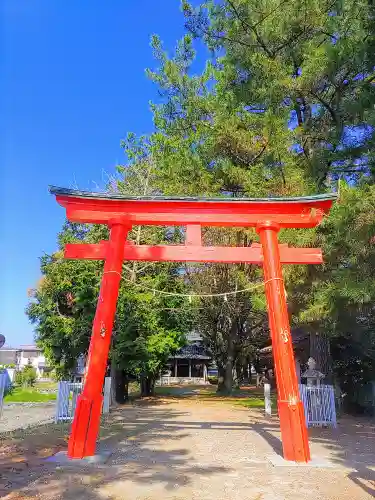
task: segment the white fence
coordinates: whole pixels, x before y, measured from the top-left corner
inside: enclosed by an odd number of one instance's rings
[[[166,375],[162,375],[157,381],[157,385],[161,386],[178,385],[209,385],[209,381],[207,380],[203,377],[174,377]]]
[[[300,384],[299,389],[301,398],[304,408],[306,423],[307,427],[324,426],[337,427],[337,423],[335,403],[335,396],[334,387],[330,385],[310,386]],[[271,393],[269,384],[264,384],[265,415],[270,416],[272,412],[271,401]]]
[[[326,426],[337,427],[334,387],[330,385],[310,386],[300,384],[299,388],[301,397],[304,407],[306,422],[307,427],[320,426]]]
[[[64,381],[60,381],[58,384],[57,400],[56,409],[55,422],[66,421],[71,421],[73,418],[77,400],[78,395],[81,393],[83,385],[82,383],[75,383]]]
[[[64,381],[60,381],[58,385],[57,402],[56,407],[55,422],[70,421],[73,419],[77,401],[77,399],[83,388],[83,384]],[[111,377],[106,377],[104,385],[104,396],[102,412],[108,414],[111,403]]]

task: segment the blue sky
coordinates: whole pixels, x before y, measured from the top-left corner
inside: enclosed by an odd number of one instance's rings
[[[35,285],[40,276],[39,259],[43,252],[50,253],[56,248],[56,236],[64,221],[64,212],[47,192],[49,184],[93,190],[106,183],[106,173],[114,173],[114,166],[125,160],[119,143],[128,131],[146,133],[152,130],[152,120],[148,104],[149,100],[156,98],[156,88],[145,76],[144,68],[154,66],[149,40],[152,33],[159,34],[168,50],[173,50],[176,41],[184,31],[178,0],[113,0],[106,2],[99,0],[3,0],[1,10],[3,35],[2,74],[4,78],[0,83],[2,101],[2,154],[0,158],[1,199],[0,204],[1,265],[0,310],[0,332],[6,336],[7,344],[14,345],[33,342],[33,329],[24,313],[27,302],[27,290]]]

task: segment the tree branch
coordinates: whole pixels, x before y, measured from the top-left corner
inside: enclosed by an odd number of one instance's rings
[[[223,35],[217,35],[213,33],[211,33],[207,30],[202,27],[200,28],[202,32],[202,33],[208,37],[211,37],[218,40],[222,40],[226,41],[230,43],[237,43],[248,48],[254,48],[257,46],[250,44],[246,43],[240,40],[235,40]],[[190,33],[194,34],[193,30],[187,26],[186,27]]]
[[[244,29],[248,28],[249,29],[253,32],[255,36],[257,41],[270,58],[274,58],[274,54],[269,50],[265,43],[257,32],[256,27],[244,21],[237,9],[231,0],[227,0],[227,2],[230,6],[235,15],[242,25]]]
[[[256,23],[255,23],[254,27],[256,27],[261,24],[274,13],[277,12],[282,5],[289,2],[289,0],[283,0],[272,10]]]
[[[310,91],[310,94],[318,100],[329,112],[330,113],[333,120],[336,125],[339,123],[338,118],[335,112],[331,106],[317,94],[312,91]]]

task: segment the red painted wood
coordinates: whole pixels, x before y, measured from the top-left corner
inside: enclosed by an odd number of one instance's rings
[[[192,246],[157,245],[153,246],[143,245],[126,245],[124,251],[124,260],[132,261],[197,262],[245,263],[262,264],[263,260],[262,250],[260,245],[253,244],[251,247],[209,247],[190,245]],[[279,245],[281,262],[284,264],[321,264],[323,261],[321,249],[315,248],[295,248],[284,245]],[[107,242],[102,242],[98,244],[66,244],[64,258],[73,259],[105,259]]]
[[[107,241],[103,241],[97,244],[66,244],[64,251],[64,258],[71,259],[83,259],[81,258],[92,260],[105,260],[106,256]]]
[[[123,260],[194,262],[246,262],[264,265],[265,285],[278,389],[278,403],[284,455],[285,459],[300,462],[310,461],[310,455],[303,409],[299,396],[282,273],[281,264],[318,264],[322,262],[321,249],[293,248],[278,244],[277,234],[280,227],[306,228],[316,226],[331,207],[333,201],[328,199],[302,200],[239,201],[191,200],[133,200],[103,199],[67,194],[56,194],[56,199],[66,210],[68,219],[77,222],[100,223],[112,225],[110,240],[96,245],[76,244],[66,246],[65,257],[75,259],[81,258],[105,260],[104,273],[93,328],[85,386],[76,409],[68,450],[69,457],[76,458],[93,455],[98,431],[102,401],[101,393],[115,312]],[[154,246],[125,244],[127,227],[136,224],[167,225],[187,225],[186,246]],[[262,245],[254,244],[250,247],[201,247],[201,226],[257,227]]]
[[[121,211],[108,212],[102,212],[78,209],[69,207],[67,210],[67,216],[70,221],[75,222],[82,222],[100,224],[106,224],[113,219],[123,220],[124,223],[132,225],[186,225],[199,223],[203,226],[230,227],[255,227],[259,221],[259,215],[249,213],[231,214],[217,214],[205,213],[201,215],[198,213],[181,212],[167,213],[146,213],[130,212],[125,215]],[[323,217],[323,213],[319,211],[312,213],[300,214],[271,214],[267,215],[267,219],[278,223],[281,227],[290,228],[310,228],[319,225]]]
[[[68,218],[75,222],[107,223],[114,218],[119,218],[133,225],[141,224],[148,225],[180,225],[199,224],[205,226],[256,226],[260,220],[268,220],[276,222],[282,227],[313,227],[320,223],[325,213],[329,211],[333,200],[313,200],[288,203],[281,201],[273,202],[225,201],[193,201],[137,200],[123,200],[83,198],[58,194],[56,198],[59,203],[66,208]]]
[[[269,323],[271,335],[278,394],[278,406],[284,458],[291,461],[300,462],[308,462],[310,458],[309,444],[303,408],[299,393],[289,321],[282,271],[278,241],[279,225],[272,223],[260,223],[257,228],[261,241],[264,257],[264,271],[265,287],[269,318]]]
[[[77,403],[74,415],[70,436],[68,443],[68,457],[73,458],[82,458],[90,455],[86,455],[87,451],[85,448],[86,444],[87,422],[90,420],[92,401],[80,395],[77,399]]]
[[[114,319],[124,256],[125,242],[129,228],[120,224],[114,224],[111,229],[109,241],[106,246],[106,257],[100,292],[93,326],[88,358],[86,376],[82,394],[78,399],[68,446],[68,457],[73,458],[80,458],[95,455],[95,445],[99,428],[102,399],[102,390],[106,368]]]
[[[186,245],[197,246],[201,246],[202,244],[201,225],[199,224],[191,224],[186,227],[186,236],[185,240]]]

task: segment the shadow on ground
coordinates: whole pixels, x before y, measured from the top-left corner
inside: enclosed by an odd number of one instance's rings
[[[375,422],[363,417],[352,417],[346,416],[339,420],[338,429],[328,429],[314,428],[309,431],[310,441],[320,449],[326,450],[334,463],[349,469],[348,477],[356,484],[362,488],[366,493],[375,497]]]
[[[339,420],[338,429],[326,428],[309,428],[309,439],[314,453],[325,456],[330,459],[333,464],[349,469],[348,477],[368,494],[375,497],[375,421],[361,416],[355,417],[345,416]],[[259,419],[245,427],[255,431],[265,440],[277,455],[283,456],[278,419],[274,418],[268,419],[262,418],[264,412],[255,406],[251,410],[259,415]],[[175,388],[165,388],[164,397],[174,399],[181,396],[187,399],[194,399],[198,398],[203,401],[222,401],[224,398],[215,394],[213,386],[204,388],[187,389],[183,387]],[[249,398],[261,398],[261,389],[250,387],[242,389],[226,400],[234,403],[238,400]],[[239,424],[227,423],[221,423],[223,429],[238,429]],[[209,428],[210,423],[206,422],[198,424],[203,428]],[[185,424],[191,427],[192,421]],[[219,423],[214,422],[216,429]]]
[[[160,487],[168,491],[187,486],[197,477],[221,475],[231,472],[231,466],[215,466],[215,459],[205,464],[194,463],[194,450],[173,446],[186,437],[191,429],[234,431],[243,430],[255,431],[278,454],[282,454],[278,419],[274,417],[268,420],[258,411],[237,410],[245,413],[247,422],[223,421],[195,421],[183,406],[176,408],[176,401],[163,398],[153,398],[136,403],[132,407],[116,409],[102,422],[100,448],[115,450],[106,468],[90,468],[68,469],[49,464],[41,460],[47,450],[54,452],[66,447],[67,426],[62,427],[58,433],[55,427],[42,426],[33,430],[31,435],[14,435],[10,443],[21,448],[30,465],[20,469],[8,464],[5,482],[0,483],[0,494],[7,495],[4,499],[32,498],[37,495],[44,500],[57,499],[67,500],[71,498],[97,500],[104,498],[96,492],[99,487],[131,483],[140,487],[148,484],[152,488]],[[311,429],[309,433],[313,453],[329,458],[334,464],[348,469],[347,476],[368,495],[375,496],[375,471],[370,467],[375,467],[375,426],[368,420],[345,417],[340,421],[338,429]],[[29,460],[26,450],[30,444],[37,450],[35,456]],[[43,453],[38,453],[36,438],[42,436]],[[161,449],[164,442],[169,442],[171,449]],[[1,459],[11,459],[12,452],[10,448],[9,456]],[[116,496],[108,498],[122,498]]]
[[[162,484],[167,491],[189,484],[193,476],[219,474],[229,471],[230,467],[210,466],[197,466],[191,459],[191,450],[183,449],[162,450],[154,444],[156,440],[176,441],[184,437],[184,423],[180,426],[168,425],[176,418],[182,418],[185,412],[168,409],[169,403],[165,401],[158,401],[156,406],[154,399],[129,409],[121,408],[114,410],[109,417],[102,422],[99,450],[115,450],[108,463],[103,468],[90,466],[75,469],[45,462],[44,457],[66,447],[66,437],[59,436],[56,443],[52,444],[54,431],[58,431],[58,426],[46,426],[34,427],[31,434],[13,433],[3,450],[5,454],[1,469],[0,496],[4,495],[5,499],[32,498],[37,494],[39,498],[61,500],[76,498],[93,500],[102,498],[95,493],[95,488],[119,482],[133,481],[142,485]],[[39,450],[31,457],[27,449],[32,446],[37,450],[35,436],[44,434],[46,439],[51,441],[47,447],[39,445]],[[65,426],[63,434],[68,430]]]

